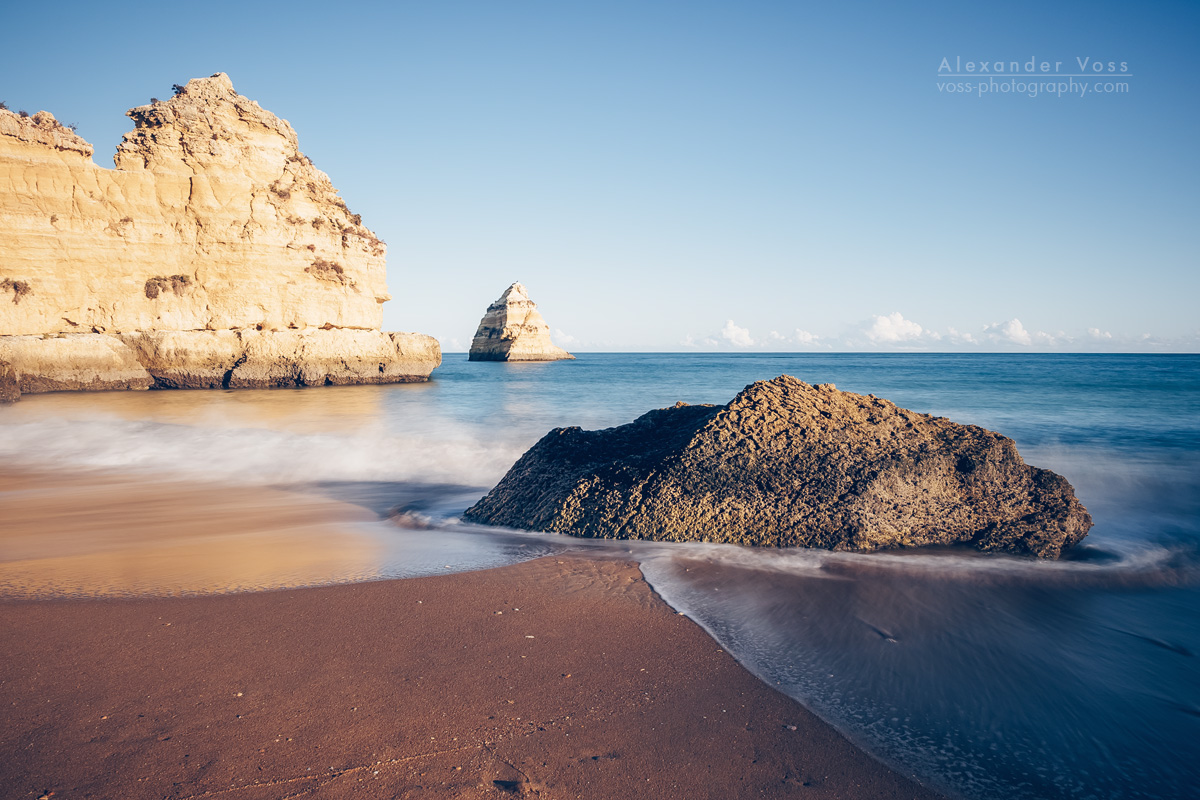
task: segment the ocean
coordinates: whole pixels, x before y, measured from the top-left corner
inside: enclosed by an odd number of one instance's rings
[[[0,460],[8,466],[55,470],[74,468],[121,476],[275,487],[335,499],[380,516],[380,522],[346,522],[373,545],[371,563],[333,569],[308,583],[416,576],[498,566],[548,554],[581,549],[635,560],[661,597],[701,625],[758,677],[805,704],[880,759],[957,797],[976,798],[1170,798],[1195,796],[1200,773],[1200,355],[819,354],[581,354],[576,361],[535,364],[474,363],[450,353],[428,384],[264,391],[31,395],[0,411]],[[1065,560],[1051,563],[949,550],[857,554],[600,541],[491,529],[459,522],[461,512],[491,487],[523,451],[554,426],[609,427],[676,402],[725,403],[747,384],[782,374],[889,399],[904,407],[986,427],[1013,438],[1026,462],[1064,474],[1095,519],[1093,531]],[[188,591],[162,559],[107,593]],[[0,591],[21,593],[17,554],[0,552]],[[216,590],[252,590],[290,584],[287,574],[249,584],[232,576]],[[60,578],[62,594],[94,593],[96,587]],[[404,525],[381,518],[399,512]]]

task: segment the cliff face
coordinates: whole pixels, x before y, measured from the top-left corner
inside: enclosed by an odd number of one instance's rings
[[[10,364],[4,361],[0,361],[0,403],[9,403],[14,402],[20,398],[20,391],[17,374]]]
[[[14,304],[0,316],[0,335],[169,329],[298,328],[325,326],[378,329],[382,321],[380,304],[387,300],[384,245],[350,213],[325,174],[300,153],[296,134],[289,124],[235,92],[227,75],[189,81],[184,91],[168,100],[128,111],[136,126],[118,147],[113,171],[92,164],[92,147],[45,112],[26,118],[0,110],[0,248],[6,255],[0,274]]]
[[[726,406],[685,406],[651,411],[630,424],[604,430],[555,429],[527,451],[493,490],[464,514],[474,522],[583,536],[862,550],[966,543],[978,549],[1056,558],[1086,535],[1093,522],[1063,476],[1024,464],[1011,439],[984,429],[910,411],[880,398],[837,391],[831,384],[814,387],[788,376],[748,386]]]
[[[213,332],[274,332],[305,333],[302,349],[322,349],[319,330],[353,329],[372,333],[369,360],[373,362],[396,340],[380,332],[386,289],[385,245],[350,212],[327,177],[301,153],[292,126],[236,92],[224,73],[191,81],[168,100],[129,110],[135,126],[116,150],[114,170],[92,164],[92,146],[43,111],[28,118],[0,109],[0,322],[0,336],[21,337],[6,344],[14,366],[23,375],[31,359],[46,359],[46,347],[26,338],[86,334],[120,335],[127,346],[130,336],[156,331],[190,332],[194,348],[213,350]],[[386,358],[359,377],[373,381],[396,372]],[[414,334],[405,346],[429,354],[437,343]],[[441,359],[437,358],[406,378],[424,378]],[[254,356],[242,348],[222,370]]]
[[[519,282],[511,285],[487,310],[478,327],[469,352],[469,361],[548,361],[575,358],[571,354],[552,343],[548,325],[529,297],[524,286]]]

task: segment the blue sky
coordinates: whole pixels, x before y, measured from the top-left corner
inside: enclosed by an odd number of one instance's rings
[[[96,162],[106,166],[129,122],[122,112],[191,78],[226,71],[239,91],[294,124],[302,147],[389,247],[389,285],[395,299],[385,307],[385,328],[433,333],[448,350],[466,346],[486,305],[514,280],[524,281],[563,345],[575,350],[1199,350],[1200,327],[1200,5],[1193,3],[1080,3],[522,2],[450,2],[365,4],[4,4],[0,25],[8,34],[0,59],[0,96],[10,107],[52,111],[97,147]],[[1027,62],[1032,57],[1078,74],[1078,59],[1126,64],[1128,72],[1102,78],[1127,84],[1128,92],[1083,94],[951,93],[939,89],[941,60]]]

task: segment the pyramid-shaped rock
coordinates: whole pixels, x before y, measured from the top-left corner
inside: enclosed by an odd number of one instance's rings
[[[548,361],[575,358],[569,353],[552,343],[547,323],[529,298],[524,286],[518,282],[512,284],[498,299],[489,306],[476,331],[469,353],[469,361]]]
[[[982,428],[903,409],[884,399],[838,391],[830,384],[812,386],[788,376],[749,385],[726,406],[684,406],[651,411],[629,424],[604,430],[554,429],[527,451],[493,490],[464,514],[473,522],[589,537],[722,542],[755,545],[865,550],[932,545],[966,544],[978,549],[1056,558],[1086,535],[1093,522],[1066,479],[1052,472],[1024,464],[1012,440]]]

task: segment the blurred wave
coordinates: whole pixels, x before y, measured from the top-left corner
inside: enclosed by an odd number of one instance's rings
[[[206,426],[97,417],[92,419],[40,420],[3,424],[0,439],[0,459],[9,464],[34,468],[50,466],[111,469],[259,484],[293,483],[311,481],[397,481],[409,479],[475,483],[484,488],[498,480],[523,450],[517,443],[442,434],[391,431],[381,425],[368,425],[350,432],[307,432],[254,427]]]

